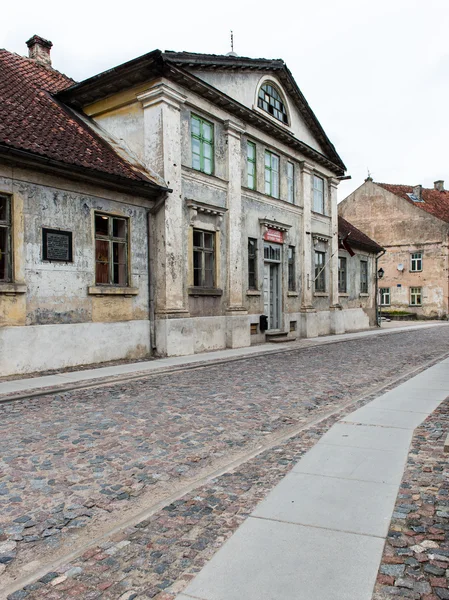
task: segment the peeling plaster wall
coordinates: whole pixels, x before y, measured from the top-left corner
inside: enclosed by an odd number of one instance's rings
[[[13,213],[14,283],[26,284],[26,293],[5,294],[0,291],[0,347],[10,350],[9,362],[16,360],[22,372],[50,369],[70,365],[124,358],[128,355],[143,356],[149,352],[149,340],[138,331],[140,326],[148,320],[148,261],[146,216],[148,201],[115,193],[26,170],[11,169],[0,166],[0,190],[11,194]],[[94,211],[100,211],[129,218],[130,260],[130,286],[138,288],[138,295],[100,296],[89,293],[88,288],[95,285]],[[42,228],[58,229],[72,232],[73,262],[65,263],[44,261],[42,251]],[[66,349],[60,345],[67,343],[75,324],[83,324],[83,351],[69,353],[73,340]],[[130,336],[124,344],[115,335],[112,326],[110,339],[106,335],[110,324],[128,322],[130,326],[122,327]],[[31,340],[46,342],[49,351],[43,348],[33,358]],[[4,346],[11,337],[22,342],[15,346]],[[101,338],[96,339],[96,331],[101,331]],[[93,323],[98,323],[101,329],[93,327]],[[4,363],[0,360],[2,375]],[[145,324],[142,329],[147,332],[148,328]]]
[[[369,325],[376,326],[375,278],[376,280],[376,264],[375,255],[359,250],[354,247],[355,256],[351,257],[347,251],[343,250],[339,250],[339,257],[346,257],[347,281],[347,293],[339,293],[339,302],[343,309],[361,309],[358,311],[353,310],[352,317],[347,316],[348,322],[345,329],[348,331],[359,329],[363,329],[363,320],[361,327],[359,318],[354,324],[350,319],[354,319],[356,315],[363,311],[369,320]],[[368,294],[361,294],[361,269],[360,264],[362,260],[368,261]]]

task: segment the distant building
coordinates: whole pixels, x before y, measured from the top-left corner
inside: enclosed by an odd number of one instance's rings
[[[339,214],[348,219],[369,236],[373,238],[386,249],[386,253],[379,262],[385,273],[383,279],[379,281],[381,306],[386,309],[414,313],[420,318],[446,318],[448,314],[449,281],[448,277],[449,192],[444,189],[443,180],[436,181],[433,189],[426,189],[420,185],[414,186],[377,183],[368,178],[360,187],[339,204]]]
[[[197,54],[154,51],[77,84],[51,67],[51,43],[35,35],[29,42],[29,58],[0,50],[0,127],[0,375],[151,355],[178,355],[231,347],[242,347],[272,339],[293,339],[361,329],[369,325],[364,293],[339,292],[339,246],[336,190],[346,168],[283,61]],[[374,275],[368,266],[368,289]]]

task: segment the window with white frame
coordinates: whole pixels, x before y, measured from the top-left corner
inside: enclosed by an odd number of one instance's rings
[[[315,175],[313,178],[313,211],[321,214],[325,214],[325,208],[324,185],[324,179]]]
[[[95,249],[96,271],[96,285],[106,285],[127,286],[129,282],[128,279],[128,218],[114,216],[109,214],[95,213]]]
[[[290,162],[287,162],[287,198],[288,202],[293,203],[294,203],[295,186],[294,185],[294,164]]]
[[[255,191],[256,187],[256,147],[255,143],[248,141],[247,144],[247,187]]]
[[[413,306],[421,306],[422,304],[422,288],[420,287],[411,287],[410,290],[410,305]]]
[[[339,293],[347,293],[347,261],[346,257],[338,257],[338,289]]]
[[[315,251],[315,292],[326,292],[325,271],[325,256],[326,256],[325,252]]]
[[[365,260],[361,260],[360,265],[360,293],[368,294],[368,262]]]
[[[390,288],[380,288],[380,302],[381,306],[390,306],[391,302]]]
[[[416,252],[411,254],[411,266],[410,271],[413,272],[418,272],[422,271],[423,263],[423,253],[421,252]]]
[[[0,282],[12,282],[12,237],[11,230],[12,226],[11,213],[11,198],[6,195],[0,195]]]
[[[195,287],[200,287],[211,288],[215,287],[215,233],[197,229],[193,229],[193,271],[194,279],[193,283]]]
[[[265,152],[265,194],[279,199],[279,165],[280,161],[279,156],[267,150]]]

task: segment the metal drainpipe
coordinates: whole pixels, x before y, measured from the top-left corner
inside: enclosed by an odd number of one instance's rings
[[[152,208],[147,211],[147,229],[148,251],[148,284],[149,306],[150,332],[150,347],[152,352],[157,349],[157,344],[155,324],[155,314],[154,291],[155,287],[153,263],[154,263],[153,243],[153,237],[152,233],[153,225],[153,216],[158,212],[160,208],[165,202],[167,195],[167,193],[158,200]]]
[[[386,252],[386,250],[384,250],[378,255],[376,255],[376,266],[375,275],[376,273],[375,280],[375,306],[376,322],[378,327],[381,327],[380,314],[380,307],[378,293],[378,261]]]

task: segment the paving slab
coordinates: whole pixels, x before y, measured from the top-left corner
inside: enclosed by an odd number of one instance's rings
[[[406,447],[392,451],[342,446],[332,446],[322,443],[318,443],[302,457],[293,469],[293,472],[309,474],[322,475],[329,477],[334,477],[381,483],[396,484],[401,479],[407,454]]]
[[[258,506],[252,514],[257,517],[348,532],[382,537],[387,534],[400,479],[394,484],[374,483],[370,481],[360,481],[294,472],[286,476]]]
[[[427,412],[420,413],[403,411],[389,410],[373,407],[367,405],[350,414],[342,419],[343,422],[352,423],[358,423],[378,426],[414,430],[428,416]]]
[[[409,446],[412,436],[411,431],[404,429],[384,428],[367,425],[354,425],[350,423],[338,422],[322,437],[320,443],[324,443],[332,445],[366,448],[385,450],[403,449],[404,446]]]
[[[178,600],[197,598],[204,600],[312,600],[331,598],[335,600],[361,600],[371,598],[377,570],[370,565],[379,563],[384,543],[383,539],[257,519],[250,517],[236,532],[191,583]]]
[[[448,389],[434,390],[412,389],[405,390],[400,387],[384,394],[380,396],[371,402],[370,406],[374,408],[380,408],[390,410],[424,413],[430,413],[447,397],[449,389],[449,384]]]

